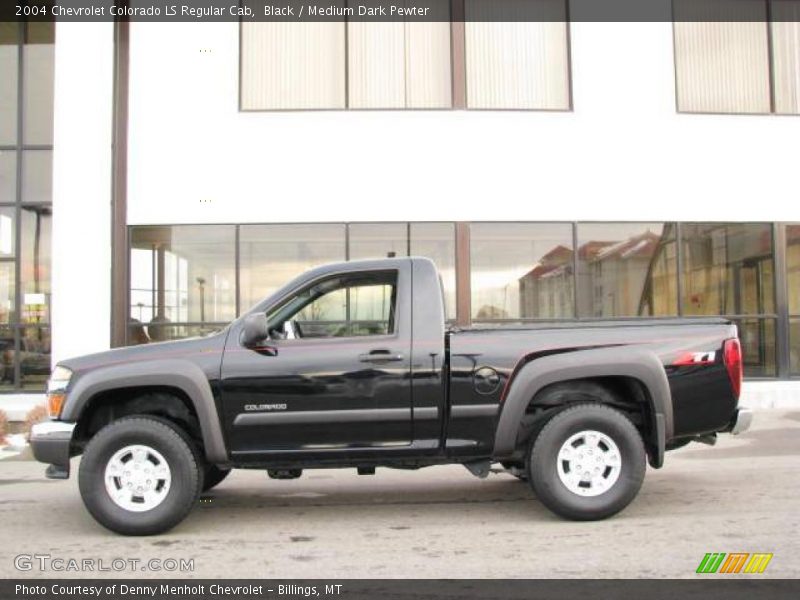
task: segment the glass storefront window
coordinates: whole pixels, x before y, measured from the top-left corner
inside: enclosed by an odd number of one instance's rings
[[[54,23],[40,22],[30,22],[25,24],[25,36],[23,68],[23,142],[28,145],[49,145],[53,143],[54,55],[54,46],[55,36]]]
[[[231,321],[235,316],[235,227],[220,225],[177,226],[150,226],[134,228],[132,232],[131,279],[132,284],[130,317],[133,325],[141,325],[147,328],[150,339],[154,341],[164,339],[161,335],[165,330],[157,326],[172,323],[217,323]]]
[[[674,229],[673,224],[655,223],[596,223],[578,225],[578,316],[593,318],[646,316],[668,316],[677,314],[677,262]]]
[[[789,314],[800,316],[800,225],[789,225],[786,229],[786,252],[787,274],[788,302]]]
[[[25,150],[22,154],[22,203],[49,203],[52,199],[52,150]]]
[[[472,315],[475,320],[518,319],[557,319],[574,317],[572,224],[526,223],[473,223],[470,228],[471,254]]]
[[[404,223],[356,223],[348,225],[349,259],[352,260],[382,258],[393,256],[400,257],[408,255],[408,225]]]
[[[17,114],[19,35],[18,23],[0,22],[0,81],[4,82],[0,87],[0,145],[15,145],[17,138]]]
[[[51,285],[51,243],[52,209],[48,204],[34,207],[28,206],[22,208],[20,267],[21,265],[21,291],[22,295],[21,314],[21,322],[25,324],[47,323],[51,319],[49,314]]]
[[[788,305],[788,312],[790,316],[789,336],[790,350],[790,374],[800,377],[800,225],[788,225],[786,229],[786,249]]]
[[[0,150],[0,203],[12,203],[16,201],[16,152],[13,150]]]
[[[15,315],[14,311],[15,301],[15,263],[12,261],[0,261],[0,323],[7,324],[13,322]]]
[[[271,224],[267,225],[244,225],[240,227],[240,290],[242,312],[266,297],[288,282],[308,269],[328,263],[345,260],[345,224],[309,224],[295,225]]]
[[[683,293],[684,315],[750,315],[775,313],[772,225],[743,223],[739,224],[687,224],[683,226],[682,240],[683,250]]]
[[[49,329],[38,327],[26,327],[20,330],[19,362],[20,366],[20,383],[23,390],[42,390],[50,373],[51,353],[51,338]]]
[[[773,377],[777,374],[776,365],[776,353],[775,320],[766,318],[759,319],[753,318],[733,319],[737,326],[742,348],[744,363],[744,373],[746,377]]]
[[[421,256],[429,258],[435,263],[441,276],[444,290],[446,317],[453,320],[456,315],[456,282],[455,259],[455,225],[451,223],[410,223],[410,255],[415,256]]]
[[[10,327],[0,327],[0,390],[5,392],[14,390],[15,384],[14,361],[15,359],[15,346],[14,329]]]
[[[43,22],[0,23],[0,182],[0,326],[0,389],[7,391],[39,392],[43,390],[50,370],[50,330],[43,326],[50,322],[51,284],[51,231],[54,53],[55,24]]]

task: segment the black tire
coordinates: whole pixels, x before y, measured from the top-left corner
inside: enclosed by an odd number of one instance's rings
[[[127,535],[152,535],[167,531],[182,521],[193,507],[199,495],[203,479],[198,453],[188,436],[175,425],[159,417],[133,416],[114,421],[102,429],[87,443],[80,465],[79,474],[79,488],[84,504],[93,517],[103,526],[115,532]],[[161,454],[169,467],[171,480],[169,488],[160,504],[151,509],[141,512],[135,512],[118,505],[110,496],[105,483],[105,470],[108,463],[119,450],[132,445],[143,445],[151,448]]]
[[[206,464],[204,474],[202,489],[203,492],[207,491],[213,488],[223,481],[230,473],[231,469],[221,469],[215,465],[211,464]]]
[[[549,421],[530,445],[528,464],[528,477],[534,491],[543,504],[558,515],[574,520],[600,520],[616,514],[628,505],[638,493],[644,477],[646,466],[646,453],[641,436],[629,418],[619,411],[608,406],[596,403],[582,403],[567,408],[557,414]],[[577,494],[584,489],[570,490],[559,475],[559,468],[565,469],[570,465],[560,461],[559,453],[568,439],[584,431],[598,432],[608,437],[618,447],[620,462],[618,476],[608,489],[594,496],[584,496]]]

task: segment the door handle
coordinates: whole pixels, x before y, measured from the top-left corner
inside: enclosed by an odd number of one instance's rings
[[[398,362],[403,360],[404,356],[400,353],[395,353],[382,349],[380,350],[374,350],[368,353],[360,354],[358,357],[360,362],[373,363],[377,363]]]

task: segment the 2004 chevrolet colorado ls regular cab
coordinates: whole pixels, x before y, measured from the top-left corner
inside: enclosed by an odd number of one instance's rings
[[[35,426],[31,438],[35,458],[49,464],[48,477],[68,478],[71,457],[80,454],[79,488],[86,507],[101,524],[116,532],[135,535],[154,534],[171,528],[185,517],[201,493],[222,481],[232,468],[265,469],[273,478],[298,478],[304,469],[354,467],[361,474],[372,474],[377,466],[410,469],[449,463],[464,464],[474,475],[485,476],[496,462],[529,483],[541,501],[560,516],[583,520],[601,519],[617,513],[633,500],[642,483],[646,462],[661,468],[665,452],[694,440],[712,442],[717,432],[737,433],[749,427],[751,412],[737,407],[742,377],[742,356],[735,326],[721,319],[682,319],[532,324],[503,328],[446,326],[441,283],[434,264],[426,258],[399,258],[326,265],[299,276],[221,331],[208,337],[124,348],[64,361],[55,367],[48,388],[52,420]]]

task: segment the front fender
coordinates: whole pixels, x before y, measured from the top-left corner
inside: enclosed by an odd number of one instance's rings
[[[535,359],[523,366],[512,379],[503,401],[496,431],[493,456],[498,459],[510,457],[515,450],[519,426],[529,403],[539,391],[550,385],[571,380],[604,377],[628,377],[639,381],[647,391],[654,420],[651,425],[655,435],[656,453],[652,461],[655,466],[661,466],[667,440],[673,435],[673,410],[669,384],[662,361],[650,350],[638,347],[614,347],[574,351]]]
[[[98,393],[118,389],[152,386],[161,386],[177,388],[183,391],[193,404],[199,420],[207,459],[214,464],[221,464],[229,462],[223,436],[210,385],[203,371],[192,362],[178,359],[168,359],[119,364],[97,368],[77,377],[68,391],[67,399],[61,415],[61,420],[77,422],[90,399]]]

